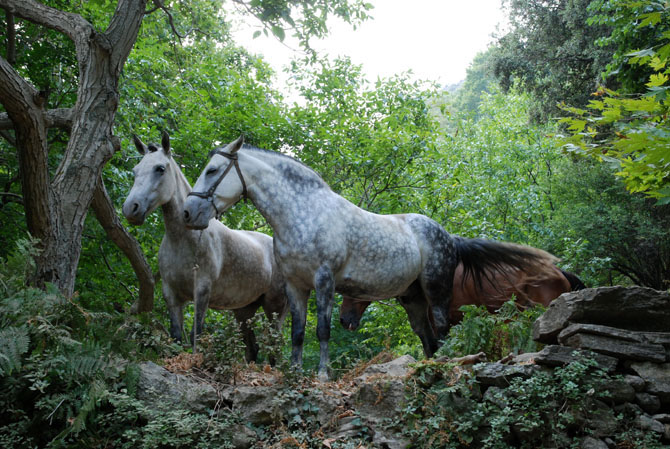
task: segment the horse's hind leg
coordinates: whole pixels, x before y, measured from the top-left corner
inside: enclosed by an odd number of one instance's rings
[[[453,283],[454,273],[458,263],[454,252],[444,250],[444,253],[435,258],[434,262],[426,267],[420,277],[421,288],[425,299],[432,309],[432,314],[434,318],[437,336],[439,340],[443,340],[448,335],[449,327],[449,312],[453,294]],[[438,248],[442,246],[449,247],[435,244]]]
[[[242,308],[234,309],[233,313],[238,323],[239,323],[245,347],[245,360],[248,362],[254,362],[257,360],[258,346],[252,326],[251,320],[260,306],[262,301],[262,297],[252,303]]]
[[[407,313],[410,324],[415,334],[420,338],[426,357],[432,357],[439,347],[438,340],[431,321],[431,310],[423,295],[423,293],[418,285],[414,284],[410,289],[407,294],[397,298],[398,300]]]

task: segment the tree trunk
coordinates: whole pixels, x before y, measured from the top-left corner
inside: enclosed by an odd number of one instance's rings
[[[23,197],[29,231],[42,242],[43,251],[38,263],[38,279],[40,283],[52,282],[67,296],[73,295],[76,272],[81,250],[81,240],[85,219],[104,166],[120,145],[111,132],[118,103],[118,81],[123,66],[136,39],[145,10],[146,0],[120,0],[106,32],[100,33],[78,14],[67,13],[44,5],[34,0],[0,0],[0,4],[9,14],[64,33],[74,42],[79,66],[79,82],[76,103],[71,114],[72,126],[69,141],[63,157],[54,175],[53,180],[49,181],[46,133],[49,115],[44,108],[44,101],[33,86],[19,75],[6,60],[0,57],[0,99],[14,127],[22,177]]]

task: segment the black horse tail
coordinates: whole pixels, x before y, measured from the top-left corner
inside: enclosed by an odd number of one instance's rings
[[[565,271],[561,269],[562,270],[560,270],[564,277],[569,281],[571,289],[571,291],[576,291],[581,290],[587,288],[587,286],[573,273]]]
[[[500,242],[477,238],[471,239],[455,236],[454,239],[459,261],[463,266],[463,280],[472,275],[476,286],[481,288],[483,278],[491,282],[491,271],[507,272],[511,269],[521,270],[531,276],[540,276],[556,262],[557,258],[545,251],[535,248],[512,243]]]

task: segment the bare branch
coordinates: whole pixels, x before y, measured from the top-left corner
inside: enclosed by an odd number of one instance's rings
[[[72,108],[60,108],[46,111],[45,114],[45,118],[47,127],[64,128],[62,129],[70,130],[72,125],[72,118],[73,112]],[[14,125],[7,113],[0,113],[0,130],[14,130]]]
[[[173,17],[169,10],[164,6],[161,0],[153,0],[153,1],[157,8],[161,9],[166,15],[167,15],[170,26],[173,32],[177,37],[180,41],[186,37],[182,36],[177,30],[174,23]]]
[[[0,197],[3,197],[2,202],[3,204],[9,202],[15,202],[21,204],[23,204],[23,198],[21,195],[9,192],[0,192]]]

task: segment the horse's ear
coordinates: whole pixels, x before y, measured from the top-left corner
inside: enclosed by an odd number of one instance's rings
[[[236,140],[232,142],[227,146],[227,149],[231,155],[237,152],[242,146],[244,142],[244,138],[241,134]]]
[[[141,141],[137,135],[133,134],[133,141],[139,153],[142,155],[146,154],[147,150],[147,146]]]
[[[170,139],[169,135],[166,131],[162,131],[162,138],[161,145],[165,153],[168,155],[170,154]]]

